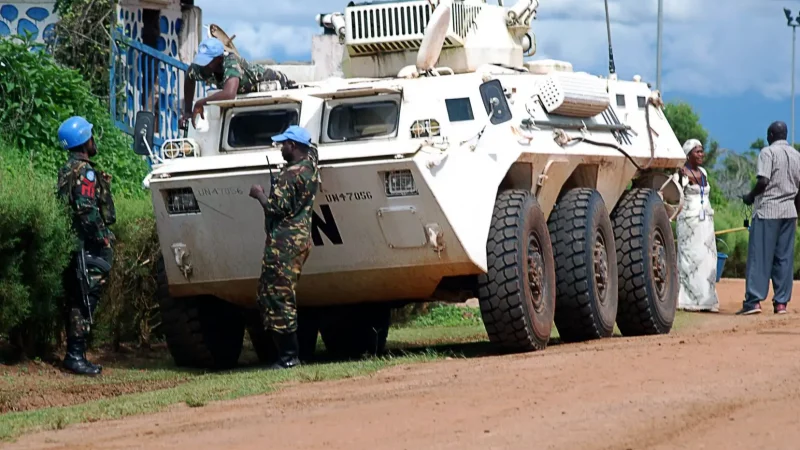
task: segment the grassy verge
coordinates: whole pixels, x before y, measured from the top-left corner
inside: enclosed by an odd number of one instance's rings
[[[401,327],[392,327],[389,337],[390,356],[357,361],[307,364],[295,370],[272,372],[252,365],[257,361],[251,347],[247,346],[241,361],[243,368],[225,373],[210,373],[176,368],[164,348],[131,355],[108,354],[99,358],[105,367],[103,376],[98,378],[75,377],[61,372],[51,365],[38,363],[4,368],[0,365],[0,411],[11,411],[0,415],[0,440],[10,440],[22,434],[40,430],[61,429],[71,424],[121,418],[132,415],[157,412],[177,403],[199,408],[211,402],[268,393],[287,383],[305,383],[370,375],[382,369],[398,365],[427,362],[449,357],[468,357],[485,355],[491,352],[478,309],[449,306],[434,307],[430,314],[416,319]],[[674,329],[683,328],[698,320],[698,316],[678,312]],[[559,335],[554,327],[552,336],[556,341]]]
[[[306,365],[291,371],[268,371],[257,368],[242,369],[225,373],[193,373],[166,369],[167,373],[159,371],[148,371],[148,376],[161,380],[165,377],[188,378],[185,382],[170,388],[135,394],[123,395],[71,406],[47,408],[3,415],[0,419],[0,439],[7,440],[26,432],[50,429],[61,429],[70,424],[122,418],[131,415],[158,412],[173,404],[184,403],[191,407],[201,407],[211,402],[267,393],[276,389],[279,384],[290,382],[314,382],[367,375],[393,365],[423,362],[441,358],[442,354],[425,352],[406,356],[368,359],[354,362]],[[135,369],[117,370],[114,376],[118,381],[137,377],[132,373]]]

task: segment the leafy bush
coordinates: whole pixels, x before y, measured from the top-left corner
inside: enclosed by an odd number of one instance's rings
[[[98,333],[97,340],[111,342],[115,349],[123,342],[137,341],[141,346],[148,347],[158,325],[159,316],[155,299],[156,282],[155,265],[160,250],[158,243],[152,206],[150,199],[124,199],[116,204],[118,221],[112,228],[117,238],[113,267],[109,282],[97,314],[99,325],[96,329]]]
[[[70,228],[70,221],[65,209],[54,194],[56,184],[32,170],[18,154],[4,145],[0,145],[0,332],[11,336],[13,342],[30,356],[40,355],[46,351],[61,321],[58,305],[63,293],[62,274],[68,263],[69,254],[75,243],[75,237]]]
[[[61,122],[74,115],[83,116],[94,125],[94,133],[98,148],[97,162],[102,169],[112,174],[114,178],[114,194],[120,196],[142,196],[141,181],[147,173],[147,164],[132,152],[130,138],[117,129],[111,118],[108,108],[92,95],[89,85],[77,71],[59,66],[47,53],[28,50],[36,46],[16,37],[0,40],[0,123],[4,124],[0,130],[0,137],[28,159],[39,172],[55,174],[65,159],[65,152],[58,143],[57,132]]]

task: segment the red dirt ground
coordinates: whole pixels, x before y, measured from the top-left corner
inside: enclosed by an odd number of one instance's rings
[[[193,408],[177,406],[164,413],[75,426],[25,437],[9,448],[41,448],[110,449],[127,448],[344,449],[638,449],[800,449],[800,430],[795,423],[800,414],[800,394],[795,386],[800,369],[800,316],[791,306],[789,315],[774,316],[768,301],[761,316],[737,317],[732,314],[740,305],[744,283],[726,279],[718,287],[722,305],[719,315],[704,314],[699,324],[663,337],[620,338],[577,344],[551,346],[543,352],[446,361],[388,369],[370,377],[288,387],[271,394]],[[794,294],[800,298],[800,284]]]

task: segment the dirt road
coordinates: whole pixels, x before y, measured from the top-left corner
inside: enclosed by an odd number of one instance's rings
[[[718,286],[723,308],[719,315],[703,315],[699,325],[664,337],[611,339],[590,343],[552,346],[543,352],[521,355],[455,360],[390,369],[367,378],[292,386],[270,395],[214,404],[201,408],[177,407],[163,413],[110,422],[87,424],[25,437],[11,448],[122,448],[349,449],[691,449],[797,449],[800,445],[800,395],[795,385],[800,372],[800,312],[775,317],[767,301],[761,316],[737,317],[732,314],[739,307],[743,284],[732,280]],[[794,291],[800,298],[800,285]]]

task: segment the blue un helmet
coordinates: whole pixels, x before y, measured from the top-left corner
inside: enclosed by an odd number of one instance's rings
[[[283,133],[272,137],[272,141],[276,143],[280,143],[288,140],[308,146],[312,145],[311,137],[306,129],[296,125],[292,125]]]
[[[68,150],[82,145],[89,141],[92,136],[93,125],[84,118],[79,116],[73,116],[63,122],[58,130],[58,138],[63,148]]]
[[[215,38],[207,38],[199,44],[197,53],[193,62],[195,64],[202,67],[206,66],[215,58],[224,54],[224,47],[221,41]]]

